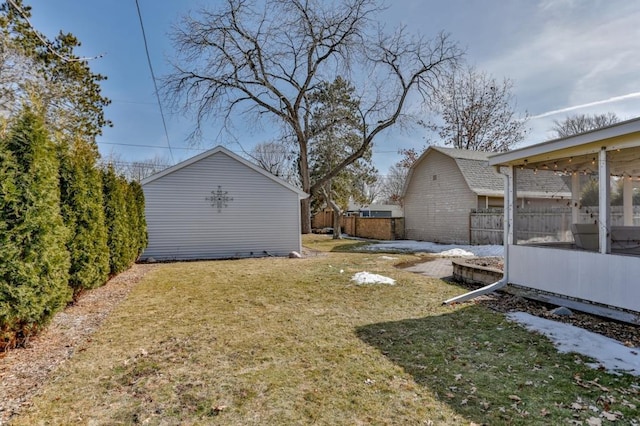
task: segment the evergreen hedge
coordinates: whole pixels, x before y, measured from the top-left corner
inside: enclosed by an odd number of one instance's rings
[[[133,264],[146,246],[146,223],[144,219],[144,198],[141,187],[138,191],[139,184],[135,183],[130,184],[123,176],[117,175],[113,166],[109,165],[103,171],[104,210],[108,232],[108,243],[110,254],[109,264],[111,274],[116,274],[125,270]]]
[[[2,182],[0,197],[0,278],[0,346],[11,347],[27,339],[51,318],[53,314],[71,300],[72,292],[68,284],[70,259],[66,246],[69,234],[61,216],[58,163],[54,145],[48,136],[41,116],[26,108],[14,121],[7,136],[0,139],[0,166]]]
[[[145,205],[144,194],[141,185],[136,181],[131,181],[129,184],[129,190],[132,195],[131,203],[130,204],[133,208],[131,214],[133,218],[132,224],[133,238],[136,244],[135,249],[136,260],[139,257],[147,246],[148,242],[148,238],[145,214]]]
[[[8,131],[0,131],[0,352],[21,344],[48,322],[51,317],[83,290],[103,285],[109,276],[123,271],[133,264],[147,244],[146,225],[144,215],[144,195],[138,182],[130,183],[123,177],[116,174],[112,166],[102,169],[97,167],[98,154],[95,144],[79,139],[72,143],[53,143],[46,130],[43,116],[26,107],[21,114],[7,124]]]
[[[102,285],[107,281],[109,273],[109,248],[107,244],[107,231],[103,203],[102,175],[97,166],[98,153],[94,146],[82,140],[76,140],[71,145],[59,144],[61,162],[60,173],[60,180],[62,212],[65,223],[71,234],[67,247],[71,257],[69,284],[73,290],[75,297],[84,290],[94,288]]]

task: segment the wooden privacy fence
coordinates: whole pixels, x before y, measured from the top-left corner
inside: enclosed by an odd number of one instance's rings
[[[565,208],[534,208],[517,210],[515,228],[517,240],[543,239],[548,238],[559,241],[571,241],[570,233],[572,218],[572,210],[570,206]],[[472,209],[470,216],[470,244],[503,244],[503,226],[504,214],[502,208],[493,208],[491,209]],[[598,207],[590,207],[584,206],[579,210],[578,223],[587,223],[597,221],[598,213]],[[611,225],[623,225],[623,211],[622,206],[611,206]],[[640,225],[640,206],[634,206],[634,225]]]
[[[341,219],[342,232],[355,237],[383,240],[396,240],[404,238],[404,218],[372,218],[351,216],[347,217],[343,216]],[[333,212],[329,211],[322,211],[313,216],[312,221],[312,228],[316,229],[329,228],[333,228]]]
[[[503,209],[494,208],[490,209],[472,209],[470,216],[470,243],[484,245],[501,245],[503,240],[503,222],[504,216]]]
[[[313,229],[329,228],[333,228],[333,211],[321,211],[312,216],[311,225]]]
[[[342,217],[341,220],[343,232],[351,236],[382,240],[393,240],[404,239],[404,218],[377,218],[357,217],[353,216],[351,217]]]

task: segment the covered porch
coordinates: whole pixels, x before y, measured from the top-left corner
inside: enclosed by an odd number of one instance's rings
[[[509,283],[575,300],[623,310],[636,315],[640,313],[640,180],[640,118],[593,131],[495,155],[489,158],[489,164],[498,168],[505,177],[505,278]],[[538,175],[561,176],[572,190],[570,196],[558,194],[557,209],[562,209],[569,223],[535,226],[545,232],[534,231],[518,216],[523,207],[518,205],[518,175],[532,171]],[[554,192],[553,187],[540,190]]]

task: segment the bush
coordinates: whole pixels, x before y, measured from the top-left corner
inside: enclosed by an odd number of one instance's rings
[[[110,273],[114,275],[125,270],[134,263],[138,256],[139,250],[139,228],[136,224],[136,216],[135,199],[130,186],[125,178],[116,174],[113,166],[109,165],[102,171],[105,216],[108,233],[108,245],[110,253]]]
[[[131,204],[132,208],[131,214],[133,218],[132,223],[133,238],[135,239],[136,245],[136,259],[139,257],[147,246],[148,242],[148,238],[145,214],[145,205],[144,194],[141,185],[136,181],[131,181],[129,184],[129,190],[132,196]]]
[[[60,195],[57,158],[54,145],[49,138],[44,126],[44,119],[27,108],[10,126],[8,135],[0,140],[0,231],[0,315],[0,344],[5,348],[19,344],[33,334],[70,300],[72,294],[68,283],[70,260],[66,247],[68,232],[64,225],[60,210]]]
[[[70,145],[62,144],[59,149],[61,158],[60,177],[62,212],[65,223],[71,234],[67,246],[71,261],[69,283],[76,297],[83,289],[91,289],[102,285],[107,281],[109,273],[109,248],[107,244],[107,232],[103,202],[103,193],[101,172],[96,166],[98,155],[95,147],[82,140],[77,140]]]

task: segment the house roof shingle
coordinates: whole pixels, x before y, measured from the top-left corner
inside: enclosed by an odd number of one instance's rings
[[[504,179],[488,161],[490,155],[494,155],[496,153],[432,146],[427,149],[416,164],[431,151],[437,151],[451,158],[455,161],[469,188],[479,196],[504,196]],[[570,196],[571,191],[566,179],[553,173],[535,173],[531,170],[518,170],[519,175],[518,184],[518,191],[521,196],[535,197]]]

